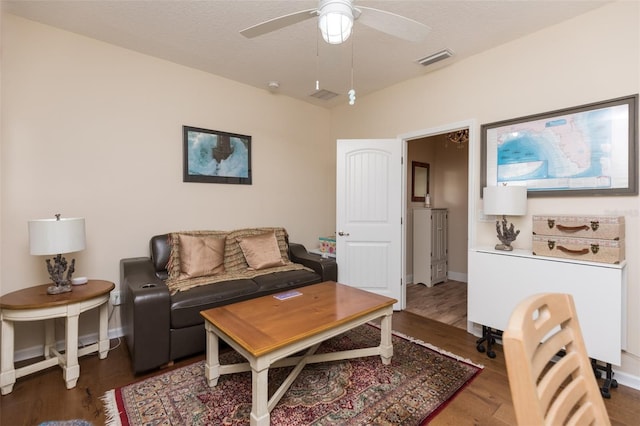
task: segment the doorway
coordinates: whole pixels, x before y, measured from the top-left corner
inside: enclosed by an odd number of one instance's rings
[[[473,134],[473,121],[457,123],[404,138],[406,147],[405,161],[407,182],[406,189],[405,222],[405,280],[407,284],[405,310],[464,329],[467,329],[466,314],[467,253],[469,245],[469,203],[471,198],[469,188],[469,160],[475,138]],[[428,164],[429,174],[428,178],[431,207],[447,209],[448,223],[447,238],[448,260],[447,281],[428,287],[422,284],[414,284],[413,275],[413,210],[425,208],[424,201],[412,201],[412,182],[412,162]],[[464,138],[454,137],[456,132],[463,129],[467,130]]]

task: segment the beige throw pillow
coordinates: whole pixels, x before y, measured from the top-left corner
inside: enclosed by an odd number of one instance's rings
[[[239,238],[238,242],[241,248],[247,263],[251,269],[258,270],[276,266],[280,266],[285,265],[279,249],[276,237],[275,232],[269,232],[267,233]]]
[[[225,238],[210,236],[198,236],[179,234],[180,256],[180,267],[181,273],[179,279],[199,277],[201,276],[214,275],[225,272],[224,263]]]

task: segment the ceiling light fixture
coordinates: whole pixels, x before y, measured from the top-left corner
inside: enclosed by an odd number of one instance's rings
[[[330,44],[340,44],[344,42],[350,37],[353,25],[354,19],[353,13],[350,1],[346,0],[325,0],[320,3],[319,10],[320,15],[319,20],[319,26],[323,39]]]
[[[469,128],[447,133],[447,139],[445,143],[446,148],[449,142],[450,142],[456,145],[458,149],[464,148],[464,143],[468,144],[469,140]]]

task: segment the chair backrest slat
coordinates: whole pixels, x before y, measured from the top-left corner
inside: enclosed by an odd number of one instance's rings
[[[510,387],[518,425],[610,425],[610,421],[586,350],[572,296],[567,294],[545,293],[532,296],[522,301],[513,311],[507,328],[502,335]],[[564,354],[558,361],[553,359],[563,350]]]

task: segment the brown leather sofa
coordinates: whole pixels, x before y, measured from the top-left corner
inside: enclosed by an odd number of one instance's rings
[[[236,279],[199,286],[172,294],[167,284],[168,273],[167,266],[171,253],[169,234],[153,236],[150,241],[150,257],[123,258],[120,262],[120,286],[123,298],[122,322],[126,341],[132,361],[132,367],[135,374],[162,366],[180,358],[203,352],[205,348],[204,321],[199,312],[210,308],[326,281],[337,281],[337,266],[334,260],[308,253],[303,245],[287,242],[289,261],[305,266],[305,269],[264,273],[249,279]]]

